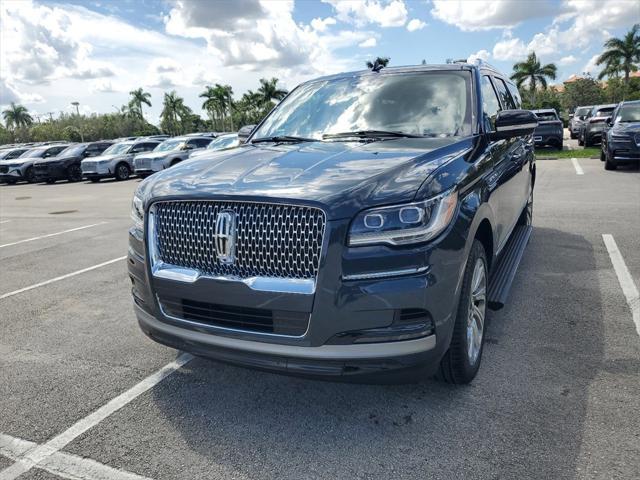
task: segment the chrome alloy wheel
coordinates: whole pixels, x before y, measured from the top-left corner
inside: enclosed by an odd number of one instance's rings
[[[467,324],[467,352],[470,365],[475,365],[479,355],[482,345],[486,312],[486,298],[487,282],[486,267],[484,261],[479,257],[475,264],[471,284],[471,292]]]

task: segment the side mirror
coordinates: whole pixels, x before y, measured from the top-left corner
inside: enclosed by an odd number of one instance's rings
[[[574,114],[569,114],[569,117],[570,119],[574,117]]]
[[[613,120],[612,116],[607,116],[605,120],[606,125],[610,127],[613,126]]]
[[[495,131],[490,134],[492,140],[508,139],[519,136],[524,136],[532,134],[538,125],[538,118],[533,112],[526,110],[503,110],[498,113],[495,122]]]
[[[186,151],[194,149],[193,148],[193,146],[186,144],[182,147],[182,150]]]
[[[239,143],[244,143],[251,134],[255,128],[257,126],[254,124],[249,124],[251,125],[246,125],[240,128],[237,133]]]

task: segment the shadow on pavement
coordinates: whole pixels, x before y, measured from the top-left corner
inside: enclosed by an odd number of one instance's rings
[[[221,466],[240,477],[267,478],[581,478],[577,467],[585,421],[589,386],[603,362],[603,314],[592,245],[582,237],[557,230],[536,228],[515,282],[507,307],[491,316],[480,376],[469,386],[456,387],[428,380],[416,385],[374,386],[318,382],[247,370],[198,358],[152,390],[160,421],[170,423],[165,445],[186,443],[184,463],[159,467],[164,478],[189,478],[189,462],[205,462]],[[632,368],[636,365],[611,365],[607,368]]]

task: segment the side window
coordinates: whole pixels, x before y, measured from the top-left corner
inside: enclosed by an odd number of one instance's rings
[[[99,153],[103,150],[101,149],[100,149],[99,145],[93,144],[94,145],[90,145],[85,149],[84,156],[87,157],[93,157],[99,155]]]
[[[196,139],[193,141],[194,147],[195,148],[203,148],[207,146],[210,142],[212,140],[206,139]]]
[[[131,149],[129,152],[134,154],[139,153],[146,151],[144,147],[145,144],[141,144],[135,144]]]
[[[504,109],[515,109],[516,107],[514,102],[510,94],[507,89],[506,83],[502,79],[494,77],[494,81],[497,88],[501,103]]]
[[[494,130],[496,116],[500,109],[500,105],[494,89],[488,76],[482,76],[482,83],[483,110],[487,127],[490,131]]]
[[[520,109],[522,108],[522,103],[520,95],[518,90],[516,86],[510,83],[507,83],[507,87],[515,104],[515,108]]]
[[[155,143],[144,143],[143,146],[144,149],[141,151],[151,151],[159,144]]]

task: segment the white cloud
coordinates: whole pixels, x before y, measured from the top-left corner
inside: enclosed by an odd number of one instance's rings
[[[477,60],[488,61],[491,56],[490,52],[484,49],[482,49],[477,52],[472,54],[467,58],[467,62],[470,63],[475,63]]]
[[[413,19],[408,22],[406,27],[409,32],[411,32],[422,29],[426,26],[426,23],[418,19]]]
[[[335,18],[331,17],[323,18],[316,18],[312,19],[311,23],[311,27],[315,30],[319,32],[323,32],[327,30],[328,26],[334,25],[337,23]]]
[[[367,48],[374,47],[377,45],[377,41],[375,37],[371,37],[367,39],[359,44],[358,46],[362,48]]]
[[[596,62],[600,54],[595,54],[597,55],[592,56],[589,60],[584,66],[581,70],[581,72],[588,73],[593,77],[597,77],[603,67],[602,65],[597,65]]]
[[[400,0],[392,0],[386,3],[379,0],[354,0],[350,1],[336,0],[321,0],[331,5],[335,10],[337,19],[345,22],[352,23],[361,28],[369,23],[378,25],[382,27],[399,27],[404,26],[407,21],[408,12],[404,1]]]
[[[556,62],[559,66],[565,66],[573,64],[577,62],[579,60],[573,55],[569,55],[561,58]]]
[[[477,0],[473,1],[463,0],[434,0],[431,14],[438,19],[466,31],[495,29],[502,28],[511,28],[526,20],[537,17],[548,15],[558,10],[549,0],[541,1],[499,0]]]
[[[99,79],[92,83],[90,88],[93,93],[114,93],[118,91],[114,86],[111,80],[105,79]]]
[[[515,38],[507,38],[495,43],[493,50],[493,56],[496,60],[503,61],[514,61],[521,60],[527,55],[529,50],[522,40]]]
[[[5,79],[0,78],[0,106],[8,105],[13,102],[24,104],[35,104],[44,102],[44,98],[40,95],[36,93],[29,93],[21,91]]]

